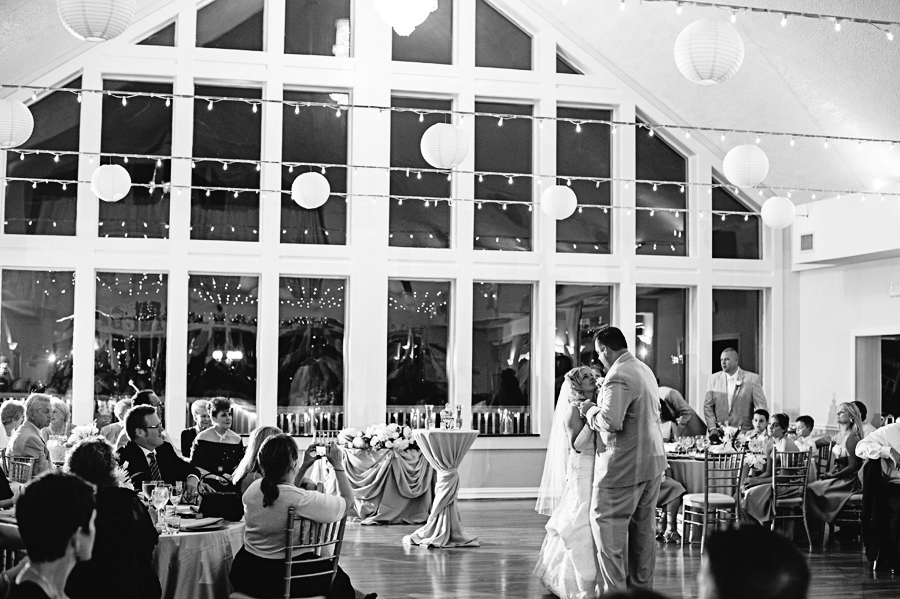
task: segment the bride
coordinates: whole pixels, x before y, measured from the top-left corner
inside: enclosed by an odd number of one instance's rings
[[[546,534],[534,573],[548,590],[562,599],[591,599],[600,595],[600,588],[596,583],[598,564],[590,524],[590,509],[595,450],[593,434],[588,437],[589,441],[576,448],[572,445],[585,424],[580,417],[576,404],[593,398],[597,385],[591,368],[583,366],[567,372],[560,392],[551,429],[541,486],[536,507],[539,513],[552,516],[546,525]]]

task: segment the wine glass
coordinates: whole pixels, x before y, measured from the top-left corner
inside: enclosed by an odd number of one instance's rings
[[[703,452],[709,447],[710,443],[709,439],[705,436],[700,436],[697,438],[696,445],[698,451]]]
[[[157,481],[144,481],[142,484],[142,492],[148,502],[152,502],[152,496],[153,492],[157,485]]]
[[[160,484],[153,489],[151,502],[157,511],[157,516],[158,528],[159,526],[164,532],[166,529],[163,511],[171,495],[168,485]]]
[[[183,493],[183,484],[181,481],[177,481],[171,490],[169,499],[177,512],[177,507],[181,500]]]

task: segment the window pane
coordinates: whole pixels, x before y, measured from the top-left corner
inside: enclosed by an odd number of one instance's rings
[[[70,400],[73,366],[71,357],[74,310],[74,273],[70,271],[46,271],[2,270],[2,301],[0,307],[0,354],[8,358],[11,380],[2,396],[24,397],[32,391],[39,391]]]
[[[196,187],[214,187],[226,189],[209,190],[193,189],[191,209],[191,239],[246,241],[257,241],[259,221],[259,188],[260,174],[253,163],[228,163],[229,159],[260,160],[262,105],[254,112],[249,104],[243,101],[214,101],[210,110],[210,100],[198,98],[194,100],[194,121],[192,185]],[[198,96],[233,97],[259,99],[261,95],[260,89],[252,89],[197,85],[194,92]],[[202,158],[219,158],[219,161],[199,160]]]
[[[712,189],[712,206],[714,211],[743,212],[750,214],[747,218],[736,215],[713,216],[713,258],[760,259],[760,226],[759,219],[731,193],[724,188],[717,187]]]
[[[139,45],[149,45],[175,47],[175,23],[171,23],[171,24],[144,39],[137,44]]]
[[[346,57],[351,56],[351,0],[286,0],[285,19],[285,35],[284,50],[285,54],[295,54]]]
[[[476,282],[474,286],[472,357],[472,394],[473,428],[487,435],[531,433],[530,394],[530,345],[532,302],[532,284]]]
[[[739,364],[742,369],[759,374],[760,359],[759,350],[760,309],[760,291],[754,290],[713,289],[713,363],[711,373],[721,371],[720,356],[723,350],[729,348],[735,349],[739,354]]]
[[[421,137],[433,124],[447,122],[448,116],[439,114],[423,114],[420,123],[420,114],[413,112],[391,112],[391,167],[409,167],[410,171],[392,171],[390,177],[390,196],[413,196],[451,198],[451,183],[445,174],[436,172],[416,172],[417,168],[434,168],[422,158],[420,147]],[[451,244],[451,208],[448,202],[429,202],[427,208],[424,201],[400,198],[390,200],[390,234],[389,245],[397,247],[428,247],[449,248]],[[453,104],[448,100],[428,100],[394,97],[391,106],[427,110],[450,110]]]
[[[429,15],[423,23],[417,26],[409,36],[401,36],[392,30],[392,60],[397,61],[402,61],[451,65],[452,61],[453,37],[452,39],[453,5],[453,0],[445,0],[437,3],[437,9]]]
[[[160,417],[164,421],[166,371],[168,275],[156,273],[108,273],[98,272],[96,277],[97,281],[96,289],[94,379],[95,419],[99,428],[117,421],[113,409],[118,400],[131,398],[136,389],[152,389],[161,400]]]
[[[258,51],[263,49],[264,0],[217,0],[200,9],[197,14],[197,47]]]
[[[259,281],[257,276],[189,275],[189,285],[187,403],[188,408],[196,400],[202,398],[224,397],[232,399],[234,421],[232,428],[238,434],[249,434],[257,426],[256,393],[257,288]]]
[[[315,430],[339,430],[343,428],[344,374],[345,280],[281,277],[279,295],[278,425],[284,432],[295,435],[312,435]]]
[[[561,56],[558,53],[556,63],[556,72],[559,74],[566,74],[580,75],[584,74],[580,72]]]
[[[101,151],[105,153],[150,155],[166,157],[171,156],[172,130],[172,110],[163,100],[140,95],[127,98],[127,105],[123,105],[120,97],[126,97],[128,92],[172,94],[173,88],[171,84],[106,80],[103,89],[121,92],[122,96],[104,96],[101,136]],[[171,180],[171,161],[167,159],[129,158],[127,162],[120,158],[113,158],[111,162],[121,165],[129,172],[133,185],[128,195],[118,202],[99,201],[99,235],[105,237],[168,238],[170,195],[168,184]],[[152,189],[138,184],[152,184]]]
[[[75,236],[77,185],[67,184],[64,189],[60,183],[32,183],[24,181],[8,181],[5,193],[4,231],[8,234],[51,235]],[[20,148],[78,152],[79,148],[80,114],[81,105],[74,94],[69,92],[52,92],[29,106],[34,118],[34,128],[30,138]],[[60,155],[58,163],[52,155],[24,155],[11,150],[7,152],[7,177],[51,179],[78,181],[78,158],[74,155]],[[82,87],[80,76],[63,87],[77,89]]]
[[[687,322],[687,289],[638,287],[636,302],[637,312],[636,316],[637,340],[635,355],[649,366],[657,376],[660,385],[670,387],[687,397],[685,381],[687,354],[686,350]]]
[[[687,205],[685,186],[673,185],[658,185],[655,191],[653,183],[641,183],[636,186],[636,206],[658,209],[653,215],[647,210],[636,210],[636,230],[637,254],[686,256],[687,252],[687,220],[683,213],[666,212],[665,209],[685,209]],[[650,136],[646,129],[636,128],[636,179],[660,182],[686,182],[686,159],[657,135]]]
[[[611,286],[575,285],[556,285],[556,296],[555,387],[554,399],[558,398],[565,374],[574,367],[585,365],[589,366],[597,357],[590,331],[604,325],[608,325],[611,319],[610,306]]]
[[[570,184],[578,199],[579,206],[609,206],[611,202],[610,184],[606,181],[597,186],[595,182],[579,180],[568,180],[564,177],[611,177],[611,135],[609,126],[597,123],[580,123],[580,131],[576,131],[576,126],[568,122],[557,121],[557,185]],[[557,222],[557,251],[568,253],[610,253],[610,213],[598,208],[585,208],[566,219]],[[611,120],[611,111],[578,109],[559,107],[556,115],[563,119],[571,119],[576,122],[583,120]]]
[[[525,70],[532,70],[532,41],[531,37],[484,0],[476,0],[476,36],[475,63],[477,67],[492,67]]]
[[[337,107],[349,103],[349,95],[342,93],[321,93],[284,91],[284,100],[290,102],[307,102],[330,103],[335,107],[307,106],[298,109],[286,103],[283,107],[283,163],[348,164],[348,111],[343,110],[336,117]],[[320,207],[312,210],[301,207],[292,200],[290,193],[292,183],[301,174],[315,169],[309,166],[282,166],[282,188],[287,192],[281,195],[281,243],[346,245],[347,219],[347,199],[343,195],[347,190],[347,168],[327,168],[325,174],[332,192],[328,201]]]
[[[532,213],[530,209],[532,198],[532,177],[514,177],[511,184],[507,177],[498,175],[475,175],[475,198],[504,202],[476,203],[474,248],[479,249],[526,251],[532,250]],[[477,116],[475,126],[475,171],[532,174],[532,119],[502,119],[502,132],[498,125],[501,121],[495,116]],[[475,103],[475,111],[481,113],[531,115],[533,106],[479,102]]]

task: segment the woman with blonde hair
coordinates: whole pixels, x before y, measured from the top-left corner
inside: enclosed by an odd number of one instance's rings
[[[68,406],[65,401],[55,397],[51,397],[51,419],[49,425],[41,430],[41,435],[44,441],[48,441],[51,436],[64,437],[67,441],[72,430],[71,414]]]
[[[810,483],[807,489],[807,498],[810,518],[825,522],[832,522],[853,493],[861,492],[862,487],[858,474],[862,464],[862,459],[856,455],[856,445],[863,438],[862,425],[862,416],[854,403],[845,402],[838,405],[837,420],[840,430],[833,438],[833,467],[829,472],[820,476],[820,480]]]
[[[233,483],[239,490],[242,495],[245,492],[252,482],[262,477],[262,470],[259,463],[259,451],[264,441],[269,438],[282,432],[280,429],[272,426],[259,426],[250,435],[248,442],[247,448],[241,461],[235,470],[233,476]]]

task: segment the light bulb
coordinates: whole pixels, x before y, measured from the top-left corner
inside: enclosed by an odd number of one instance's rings
[[[893,41],[894,37],[893,33],[891,31],[887,31],[886,34],[887,40],[889,41]]]
[[[785,27],[787,23],[787,15],[783,15],[783,16],[780,23],[782,27]]]
[[[213,108],[213,102],[214,101],[210,100],[207,107],[210,112]]]
[[[681,4],[677,4],[676,7],[676,14],[680,15],[681,13],[682,15],[682,6]]]
[[[835,23],[834,28],[836,32],[840,32],[841,28],[841,24],[839,20],[838,19]]]
[[[737,13],[733,12],[731,14],[730,20],[732,24],[736,23],[736,14]]]

